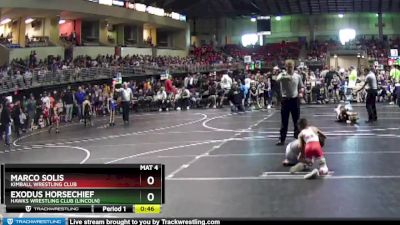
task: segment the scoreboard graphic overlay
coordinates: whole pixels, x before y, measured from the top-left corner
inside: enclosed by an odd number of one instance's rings
[[[95,164],[80,165],[76,164],[5,164],[1,166],[1,203],[6,205],[6,213],[13,213],[19,212],[28,213],[51,213],[68,212],[95,213],[160,213],[161,204],[165,201],[164,190],[165,180],[164,165],[160,164],[117,164],[113,165]]]

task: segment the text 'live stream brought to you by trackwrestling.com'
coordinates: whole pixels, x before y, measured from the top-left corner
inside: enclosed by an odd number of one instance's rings
[[[155,218],[92,218],[30,218],[7,218],[5,217],[0,220],[3,223],[0,225],[28,225],[26,224],[35,225],[170,225],[177,224],[200,225],[217,225],[221,224],[221,221],[217,219],[197,219],[189,218],[191,219]]]

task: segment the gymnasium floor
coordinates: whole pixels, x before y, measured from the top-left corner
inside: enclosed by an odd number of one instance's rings
[[[228,109],[193,110],[187,111],[139,114],[131,115],[131,125],[125,126],[119,118],[115,127],[106,127],[106,118],[97,118],[93,127],[85,129],[82,124],[69,124],[61,129],[61,134],[48,134],[46,130],[35,132],[14,142],[14,146],[6,151],[1,146],[0,155],[0,163],[162,163],[166,165],[166,203],[162,208],[161,217],[283,218],[315,217],[334,218],[383,218],[399,218],[400,212],[400,111],[398,107],[384,104],[378,107],[379,121],[371,125],[365,124],[366,112],[364,105],[353,106],[361,115],[360,124],[353,126],[334,122],[335,118],[332,105],[302,106],[301,114],[328,134],[325,149],[328,165],[332,173],[323,179],[311,180],[303,180],[303,175],[289,175],[286,168],[281,165],[286,147],[275,146],[279,131],[280,112],[275,110],[232,115]],[[107,214],[98,216],[123,216]],[[287,142],[292,140],[291,135]]]

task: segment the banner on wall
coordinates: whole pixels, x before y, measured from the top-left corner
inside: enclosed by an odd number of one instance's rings
[[[244,55],[244,63],[251,63],[251,56],[250,55],[246,55],[245,57]]]
[[[117,0],[113,0],[112,3],[112,5],[123,7],[124,7],[124,1]]]
[[[390,52],[390,57],[398,57],[398,49],[391,49]]]
[[[99,4],[107,5],[112,6],[113,0],[99,0]]]

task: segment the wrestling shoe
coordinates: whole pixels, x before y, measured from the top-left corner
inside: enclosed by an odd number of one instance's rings
[[[290,169],[290,173],[292,174],[303,171],[305,169],[306,165],[304,163],[301,162],[297,163],[294,167],[293,165]]]
[[[283,159],[282,165],[286,167],[293,166],[296,164],[288,161],[290,160],[285,159],[284,161]]]
[[[313,170],[309,173],[304,176],[304,179],[313,179],[319,176],[319,172],[318,169],[315,169]]]

